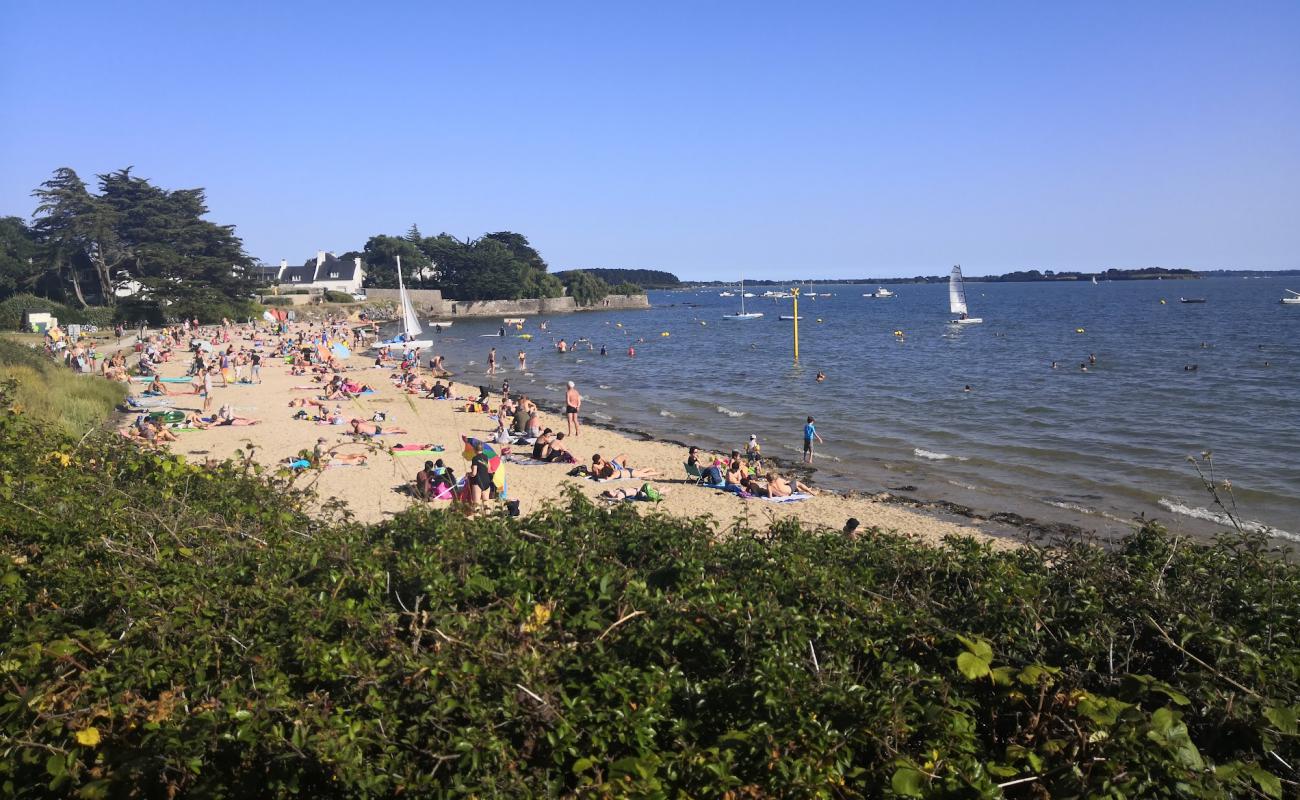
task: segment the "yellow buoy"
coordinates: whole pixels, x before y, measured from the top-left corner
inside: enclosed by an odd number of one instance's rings
[[[1161,299],[1159,302],[1163,305],[1166,304],[1166,300],[1165,299]]]
[[[670,333],[666,331],[661,333],[661,337],[669,337]]]
[[[1081,334],[1085,333],[1085,329],[1083,328],[1076,328],[1075,331],[1077,334]]]
[[[818,323],[822,323],[823,321],[823,319],[819,318],[816,320]]]
[[[616,323],[616,327],[622,328],[623,327],[621,323]]]
[[[895,330],[893,333],[894,336],[899,337],[903,336],[905,335],[903,331],[901,330]]]

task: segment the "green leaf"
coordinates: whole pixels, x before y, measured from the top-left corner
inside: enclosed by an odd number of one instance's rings
[[[1245,768],[1246,772],[1267,796],[1277,798],[1282,798],[1282,790],[1281,779],[1259,766],[1252,764]]]
[[[1295,706],[1289,707],[1276,707],[1268,706],[1263,709],[1263,716],[1284,734],[1295,735],[1299,732],[1298,727],[1300,720],[1300,707]]]
[[[592,768],[596,763],[594,759],[584,757],[576,760],[572,766],[572,772],[575,774],[579,774]]]
[[[914,768],[908,767],[902,767],[895,771],[891,779],[891,787],[896,794],[906,797],[922,797],[925,783],[923,774]]]
[[[957,665],[959,670],[967,679],[974,680],[990,675],[990,667],[988,661],[971,652],[963,652],[957,656]]]

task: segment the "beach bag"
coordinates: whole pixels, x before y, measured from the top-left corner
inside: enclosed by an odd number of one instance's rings
[[[643,483],[642,487],[640,488],[639,495],[646,500],[657,501],[662,499],[662,493],[654,487],[648,483]]]
[[[572,453],[564,452],[559,454],[553,459],[551,463],[568,464],[576,463],[576,458]]]

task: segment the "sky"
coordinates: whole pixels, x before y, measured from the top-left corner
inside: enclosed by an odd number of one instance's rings
[[[685,279],[887,277],[942,273],[957,262],[969,276],[1023,269],[1100,269],[1114,267],[1300,269],[1300,2],[1111,2],[581,3],[81,2],[0,0],[0,215],[32,215],[31,191],[63,165],[86,177],[125,167],[167,189],[206,187],[212,221],[235,225],[250,254],[267,262],[301,263],[318,250],[359,250],[371,234],[445,231],[462,238],[505,229],[525,234],[553,268],[614,267],[665,269]]]

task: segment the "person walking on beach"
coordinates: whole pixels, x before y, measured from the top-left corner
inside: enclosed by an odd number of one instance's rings
[[[568,424],[568,436],[578,436],[580,432],[580,427],[578,415],[582,400],[582,397],[577,390],[573,381],[569,381],[567,385],[567,390],[565,398],[566,406],[565,412]]]
[[[804,463],[809,464],[813,463],[814,447],[814,440],[819,443],[824,443],[822,439],[817,433],[815,429],[815,420],[813,416],[808,416],[804,431],[803,459]]]
[[[491,348],[487,359],[488,365],[487,374],[492,375],[496,374],[497,369],[496,362],[496,348]]]
[[[212,403],[212,393],[213,389],[212,382],[212,375],[213,367],[210,367],[203,371],[202,381],[202,385],[204,400],[202,411],[206,414],[210,411]]]

